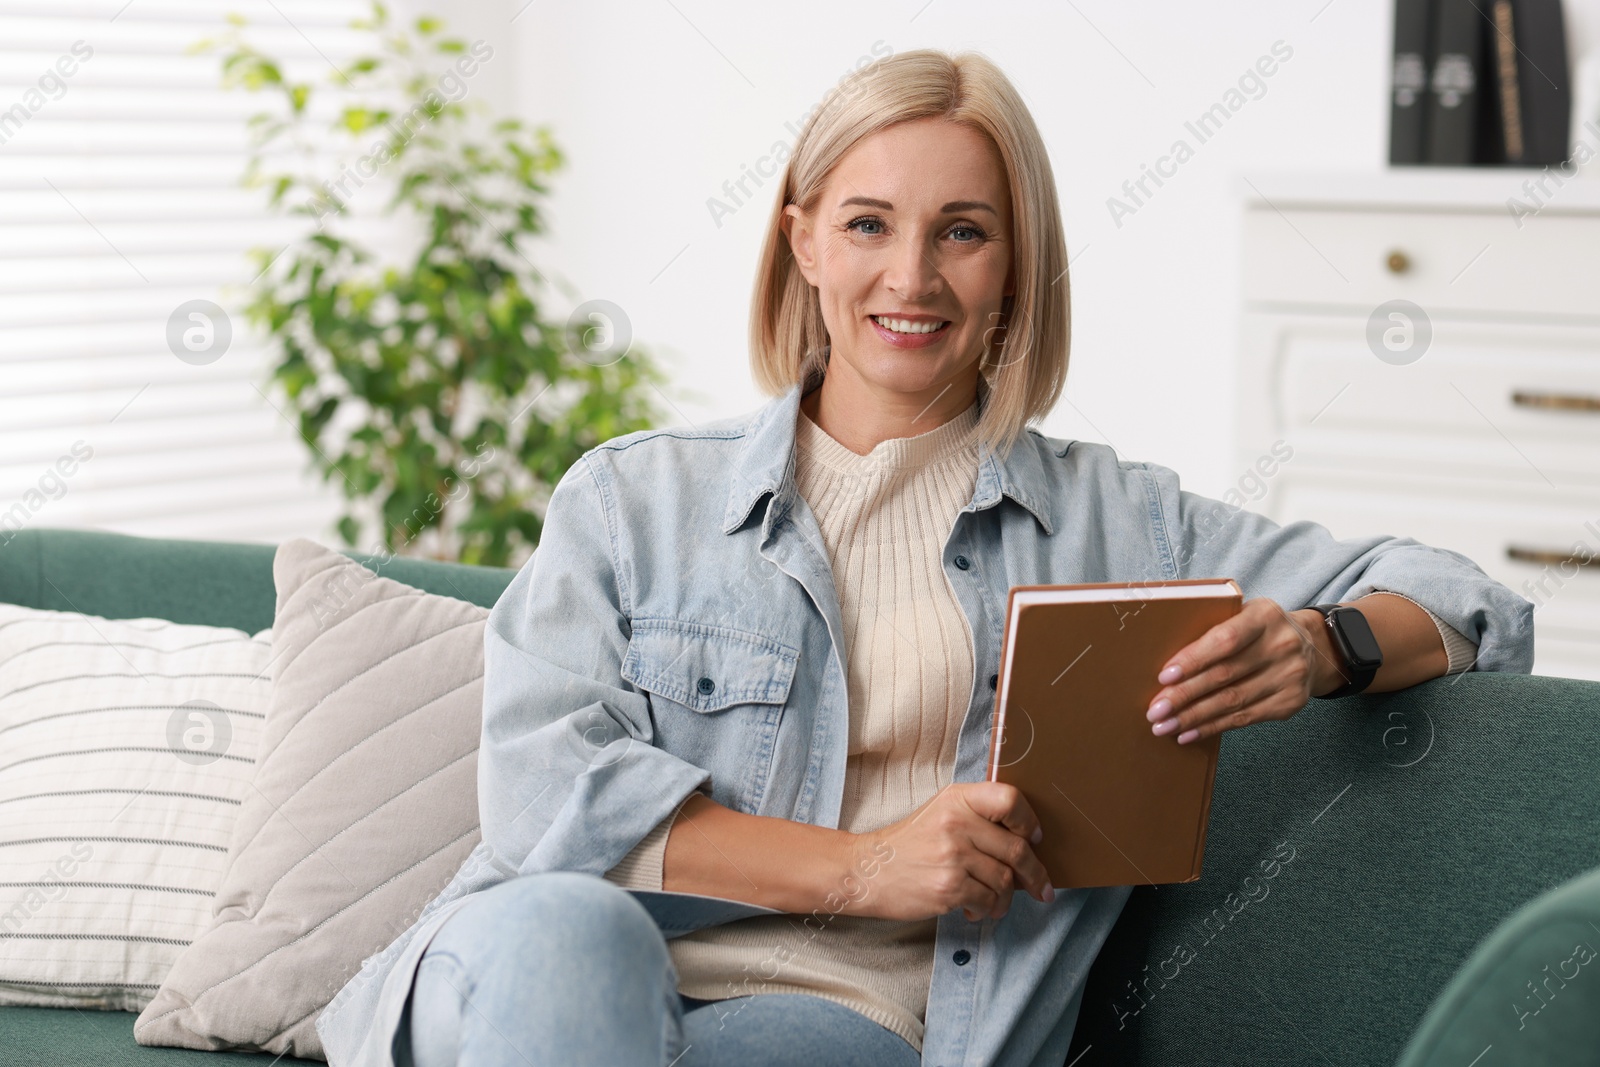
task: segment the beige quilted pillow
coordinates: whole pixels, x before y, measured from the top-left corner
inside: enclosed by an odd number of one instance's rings
[[[350,559],[305,539],[280,545],[273,563],[278,602],[273,630],[274,682],[255,775],[239,813],[210,927],[182,953],[134,1027],[138,1043],[205,1049],[242,1048],[324,1059],[314,1019],[367,958],[387,946],[446,885],[479,839],[475,773],[482,698],[484,608],[380,578]]]

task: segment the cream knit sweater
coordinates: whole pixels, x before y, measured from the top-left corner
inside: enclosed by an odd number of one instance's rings
[[[942,568],[942,552],[958,511],[973,497],[978,460],[976,406],[921,435],[884,441],[863,457],[847,450],[801,412],[797,423],[796,488],[815,514],[828,552],[840,603],[848,674],[849,747],[839,827],[855,833],[880,828],[908,815],[952,780],[958,733],[973,693],[973,644],[967,621]],[[897,921],[827,914],[759,917],[710,928],[668,942],[682,994],[708,1001],[761,992],[807,992],[853,1008],[921,1048],[937,920]],[[669,817],[606,877],[627,887],[659,889]]]

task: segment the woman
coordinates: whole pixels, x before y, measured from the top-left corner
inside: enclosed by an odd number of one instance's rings
[[[1295,711],[1359,682],[1314,605],[1354,604],[1383,652],[1371,689],[1394,690],[1461,669],[1528,670],[1532,608],[1460,556],[1394,537],[1341,541],[1307,522],[1286,527],[1180,490],[1170,470],[1120,461],[1104,446],[1050,439],[1025,428],[1060,395],[1068,350],[1066,255],[1052,173],[1038,132],[1012,85],[983,57],[918,50],[876,63],[807,125],[789,162],[761,264],[751,324],[755,376],[775,398],[751,417],[622,437],[588,452],[554,490],[540,547],[488,620],[480,795],[484,843],[418,923],[345,988],[317,1024],[334,1064],[1003,1064],[1060,1066],[1073,1029],[1085,976],[1130,889],[1053,890],[1031,848],[1041,837],[1027,799],[1009,786],[982,782],[1007,589],[1018,584],[1229,576],[1247,592],[1243,611],[1173,657],[1160,674],[1150,729],[1178,744]]]

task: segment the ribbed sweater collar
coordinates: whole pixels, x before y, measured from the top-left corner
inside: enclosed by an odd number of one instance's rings
[[[855,453],[826,433],[801,409],[797,415],[796,446],[810,460],[837,471],[858,473],[867,470],[920,468],[945,460],[970,449],[976,457],[978,406],[975,402],[958,415],[933,429],[914,436],[889,439],[881,442],[865,455]]]

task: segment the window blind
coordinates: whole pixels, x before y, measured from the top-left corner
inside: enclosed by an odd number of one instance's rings
[[[142,535],[274,542],[301,535],[333,543],[339,494],[313,471],[288,411],[266,383],[272,352],[239,315],[254,268],[246,254],[251,247],[281,248],[301,224],[269,213],[262,190],[240,188],[247,152],[246,118],[265,106],[265,95],[222,90],[217,55],[190,53],[195,42],[222,31],[229,11],[247,18],[253,43],[284,62],[289,75],[321,82],[365,45],[348,23],[368,10],[356,0],[0,0],[0,548],[18,527],[92,527]],[[169,343],[169,319],[194,300],[221,306],[232,334],[225,354],[180,360]],[[205,329],[222,327],[179,313],[177,328],[203,347]]]

